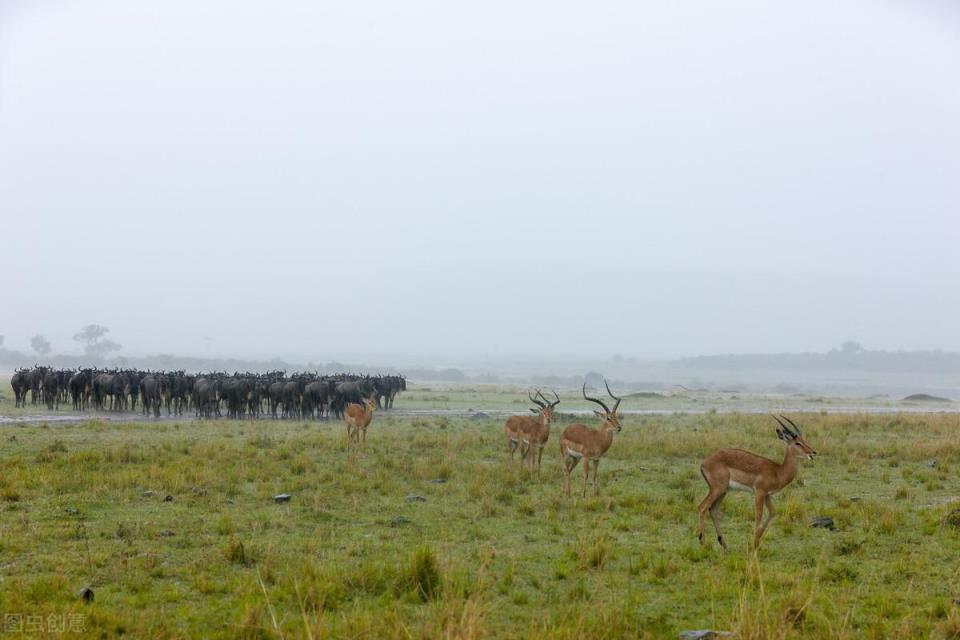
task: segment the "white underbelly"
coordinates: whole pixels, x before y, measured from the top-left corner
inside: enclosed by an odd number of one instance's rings
[[[733,480],[728,481],[728,490],[754,492],[754,488],[740,483]]]

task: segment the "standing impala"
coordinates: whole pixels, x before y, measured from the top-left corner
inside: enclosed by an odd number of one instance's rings
[[[348,403],[344,412],[344,417],[347,427],[349,444],[358,444],[365,443],[365,437],[367,428],[372,420],[374,411],[376,408],[376,397],[375,395],[363,400],[363,404],[355,403]]]
[[[511,416],[507,419],[504,430],[508,443],[508,449],[512,460],[516,450],[519,446],[521,450],[521,460],[525,460],[529,446],[529,436],[524,434],[534,433],[545,427],[548,438],[549,432],[549,424],[553,417],[553,408],[559,403],[559,399],[554,403],[548,403],[538,389],[537,393],[544,401],[537,400],[528,390],[528,399],[539,408],[530,408],[535,416]]]
[[[531,396],[532,401],[540,407],[537,417],[532,420],[528,418],[520,426],[520,439],[523,446],[522,453],[527,460],[529,472],[533,473],[535,463],[539,475],[544,447],[549,439],[551,422],[554,416],[555,407],[561,402],[557,393],[552,391],[556,401],[549,402],[538,389],[537,391],[540,401]]]
[[[593,465],[593,475],[594,495],[598,495],[598,486],[597,475],[600,458],[606,453],[612,443],[614,434],[621,431],[621,416],[616,412],[622,399],[613,395],[608,384],[604,381],[608,393],[616,402],[611,410],[601,400],[585,396],[585,382],[582,391],[584,398],[601,406],[604,412],[593,411],[603,421],[597,430],[578,423],[569,425],[564,431],[560,440],[560,446],[565,478],[565,489],[568,497],[571,493],[571,473],[583,457],[585,473],[583,493],[585,497],[588,479],[589,481],[591,461]]]
[[[783,462],[779,463],[740,449],[722,449],[708,456],[701,465],[701,473],[709,487],[709,492],[699,506],[699,540],[703,543],[705,516],[709,510],[716,532],[718,541],[723,548],[727,548],[719,528],[718,517],[719,506],[729,490],[752,491],[755,496],[755,522],[753,548],[759,547],[760,540],[775,514],[771,496],[790,484],[796,478],[800,456],[805,455],[812,460],[817,454],[803,438],[799,428],[787,416],[780,416],[790,424],[789,428],[780,418],[774,417],[781,427],[776,430],[779,438],[785,442],[786,450]],[[764,507],[768,510],[767,518],[761,523]]]

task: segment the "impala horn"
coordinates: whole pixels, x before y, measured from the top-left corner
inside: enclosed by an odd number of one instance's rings
[[[586,382],[585,382],[582,389],[583,397],[587,400],[599,404],[604,409],[607,414],[611,413],[610,409],[607,406],[603,401],[596,398],[592,398],[586,395],[585,389],[586,387]]]
[[[543,401],[545,402],[552,408],[556,407],[560,402],[559,396],[557,395],[555,391],[551,389],[551,394],[552,392],[556,399],[554,402],[550,402],[538,389],[538,393]]]
[[[798,436],[802,436],[802,433],[800,429],[790,418],[786,416],[781,414],[781,417],[785,420],[792,426],[794,431]]]
[[[528,391],[528,396],[529,400],[538,406],[542,409],[546,408],[546,405],[542,403],[538,400],[531,394],[529,390]],[[539,390],[537,392],[539,395]]]
[[[798,434],[794,433],[780,418],[775,415],[771,414],[774,418],[780,425],[785,433],[790,436],[795,438]]]
[[[612,393],[605,378],[604,383],[606,387],[607,392],[612,398],[616,400],[615,404],[612,411],[614,413],[616,412],[622,399],[616,396]]]

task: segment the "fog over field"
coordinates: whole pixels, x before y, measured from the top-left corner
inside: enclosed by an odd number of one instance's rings
[[[32,335],[46,335],[56,353],[81,352],[72,335],[89,322],[106,325],[124,353],[449,365],[490,360],[666,359],[703,354],[826,351],[851,338],[874,350],[960,349],[960,153],[960,11],[953,2],[660,3],[446,2],[255,3],[170,1],[157,3],[0,0],[0,216],[2,220],[0,327],[7,348],[29,352]]]

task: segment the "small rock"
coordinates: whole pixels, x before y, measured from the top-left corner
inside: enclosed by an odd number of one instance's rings
[[[172,530],[166,529],[162,531],[161,530],[160,535],[163,537],[171,537],[175,535],[175,534]]]
[[[174,500],[173,496],[168,494],[168,495],[165,496],[163,501],[166,502],[171,502]]]
[[[482,412],[475,412],[471,417],[478,420],[483,419],[487,419],[490,417],[488,413]]]
[[[828,529],[832,531],[836,529],[834,521],[831,517],[817,517],[811,522],[811,526],[815,528],[824,528]]]
[[[679,634],[680,640],[711,640],[716,638],[729,637],[733,636],[733,632],[709,630],[693,630],[689,631],[684,631]]]
[[[857,496],[854,496],[849,498],[850,502],[857,502],[861,501],[861,497]]]
[[[207,496],[207,489],[203,487],[194,486],[190,488],[195,496]]]
[[[647,467],[641,466],[639,466],[637,467],[639,471],[650,471],[651,469]]]
[[[67,507],[63,510],[68,514],[73,515],[77,515],[79,514],[79,510],[73,507]]]
[[[274,495],[273,499],[275,503],[286,503],[290,501],[292,495],[286,494],[279,494],[275,496]]]
[[[431,483],[436,484],[442,484],[446,482],[446,479],[442,478],[438,478],[430,481]]]
[[[92,602],[94,599],[94,591],[89,586],[85,586],[78,591],[77,596],[79,598],[86,602]]]
[[[421,495],[413,494],[408,495],[405,499],[408,502],[426,502],[427,498]]]
[[[932,459],[927,462],[927,466],[930,468],[935,468],[939,465],[936,459]]]
[[[156,495],[156,492],[152,490],[145,490],[142,495],[145,497],[152,497]]]
[[[394,517],[391,521],[391,526],[395,527],[410,524],[411,520],[401,515],[399,515]]]

